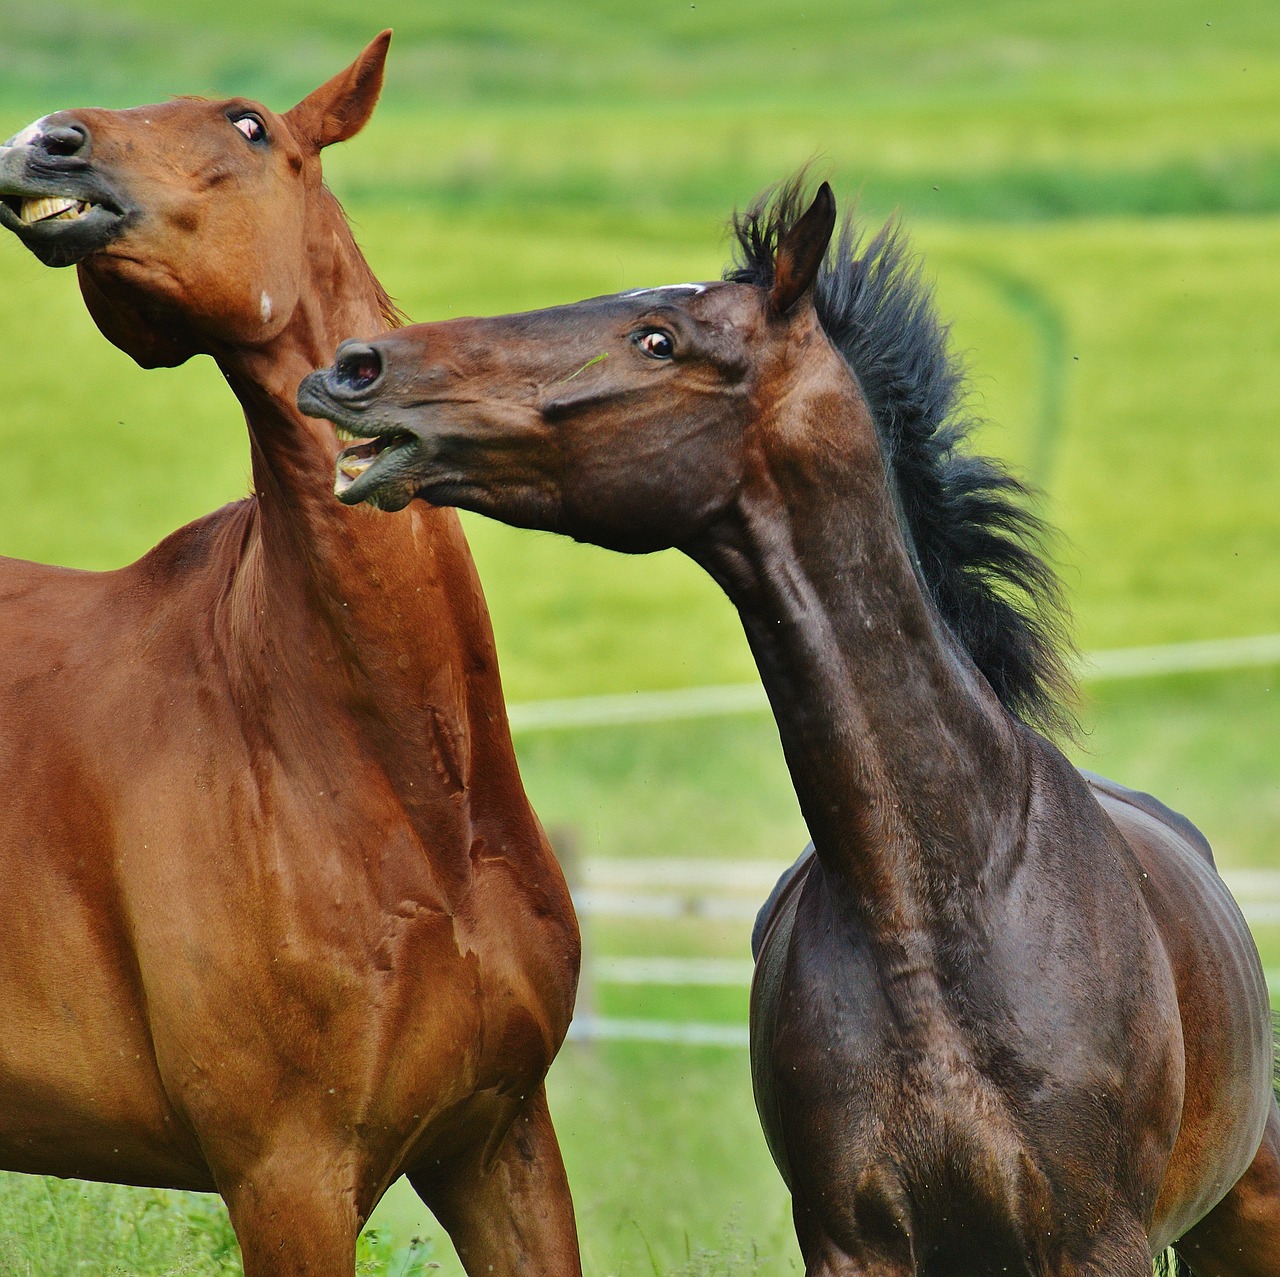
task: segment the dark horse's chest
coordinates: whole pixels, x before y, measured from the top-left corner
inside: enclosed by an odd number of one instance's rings
[[[1096,1167],[1116,1164],[1114,1117],[1106,1103],[1082,1104],[1078,1086],[1062,1084],[1047,1056],[1009,1051],[988,1028],[970,1030],[963,1007],[940,995],[926,973],[905,973],[898,988],[886,989],[883,965],[856,934],[833,944],[830,914],[815,902],[821,870],[810,857],[802,859],[769,903],[757,932],[758,954],[752,993],[752,1070],[757,1104],[771,1152],[796,1199],[823,1216],[823,1233],[847,1244],[849,1253],[881,1258],[928,1277],[1037,1272],[1057,1254],[1068,1231],[1059,1204],[1069,1196],[1074,1210],[1105,1217],[1111,1190],[1105,1174],[1080,1170],[1067,1188],[1061,1168],[1089,1162]],[[1041,1135],[1046,1129],[1063,1132],[1056,1144]]]

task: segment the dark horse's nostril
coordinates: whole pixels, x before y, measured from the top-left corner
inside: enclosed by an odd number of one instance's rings
[[[368,390],[377,382],[383,371],[382,358],[372,346],[352,342],[344,344],[338,351],[334,368],[334,380],[339,388],[357,392]]]
[[[84,126],[77,124],[62,124],[42,130],[36,142],[48,155],[56,157],[69,157],[79,155],[88,148],[89,132]]]

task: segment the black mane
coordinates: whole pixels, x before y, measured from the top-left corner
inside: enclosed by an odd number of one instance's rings
[[[1034,493],[999,462],[965,450],[976,421],[964,407],[964,368],[949,348],[949,328],[936,317],[931,290],[895,219],[864,244],[863,228],[847,214],[837,240],[829,250],[814,293],[822,326],[857,378],[875,423],[922,578],[938,610],[1007,709],[1021,719],[1052,730],[1071,731],[1071,682],[1065,606],[1057,576],[1043,554],[1048,527],[1029,507]],[[760,197],[744,215],[734,215],[735,260],[725,279],[771,287],[778,241],[808,207],[803,174]]]

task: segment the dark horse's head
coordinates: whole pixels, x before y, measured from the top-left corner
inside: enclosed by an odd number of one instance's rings
[[[379,96],[390,33],[385,31],[347,68],[282,115],[246,98],[217,101],[189,98],[125,110],[64,109],[29,124],[0,147],[0,225],[11,231],[47,266],[76,265],[87,307],[106,336],[145,366],[177,364],[213,343],[254,344],[268,340],[285,326],[296,306],[317,220],[333,202],[322,189],[320,149],[356,134],[367,120]]]
[[[301,406],[373,441],[343,454],[337,492],[344,502],[371,501],[385,509],[398,509],[419,494],[436,503],[474,507],[520,525],[549,529],[632,552],[681,544],[730,500],[746,460],[745,440],[771,369],[761,366],[761,352],[785,349],[791,333],[814,321],[805,300],[833,227],[834,202],[827,187],[783,248],[784,265],[770,291],[725,281],[643,289],[529,314],[491,319],[463,319],[406,329],[398,339],[343,345],[333,369],[303,382]]]
[[[857,227],[848,221],[835,250],[830,247],[836,216],[833,195],[825,182],[808,203],[796,181],[737,221],[738,262],[724,280],[641,289],[523,315],[422,324],[364,343],[346,342],[331,369],[309,375],[300,388],[299,406],[364,440],[338,457],[338,498],[398,510],[416,496],[635,553],[678,545],[696,555],[700,537],[780,466],[818,501],[853,500],[851,484],[888,482],[904,537],[925,589],[1009,709],[1052,723],[1063,673],[1054,639],[1055,579],[1033,547],[1040,524],[1023,506],[1024,489],[995,463],[960,449],[969,423],[958,411],[960,377],[919,276],[891,226],[862,251]]]

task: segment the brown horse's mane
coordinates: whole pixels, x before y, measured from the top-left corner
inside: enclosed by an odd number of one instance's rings
[[[1048,730],[1070,734],[1074,726],[1067,610],[1057,575],[1044,553],[1051,529],[1030,507],[1036,492],[996,460],[965,448],[978,421],[965,407],[965,367],[950,348],[949,329],[937,316],[932,290],[895,217],[864,243],[864,228],[848,213],[819,275],[814,302],[823,328],[856,377],[872,414],[896,492],[905,534],[923,582],[941,616],[1012,715]],[[787,182],[767,191],[731,223],[736,242],[727,280],[771,287],[779,240],[809,206],[804,171]]]
[[[380,314],[389,327],[393,329],[405,326],[409,322],[409,318],[388,293],[370,266],[362,250],[356,240],[348,217],[340,202],[325,183],[322,188],[325,196],[332,201],[337,215],[350,236],[356,260],[374,293]]]

